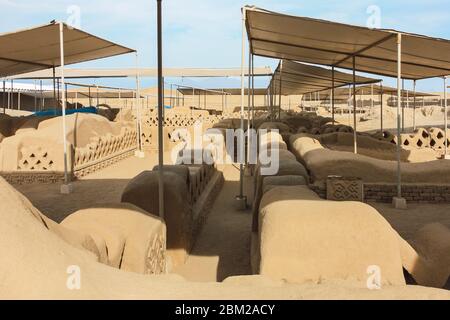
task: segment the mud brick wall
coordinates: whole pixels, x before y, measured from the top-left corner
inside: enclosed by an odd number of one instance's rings
[[[408,202],[417,203],[450,203],[450,184],[446,185],[431,185],[421,184],[417,185],[405,184],[402,187],[402,194]],[[391,203],[393,197],[397,196],[397,186],[394,184],[364,184],[364,198],[365,202],[374,202]],[[325,185],[310,185],[311,189],[318,194],[321,198],[326,199],[327,192]]]
[[[450,203],[450,185],[402,185],[402,195],[408,202],[431,203]],[[365,201],[384,202],[388,203],[391,202],[393,197],[397,195],[397,185],[370,184],[364,184],[365,196]]]

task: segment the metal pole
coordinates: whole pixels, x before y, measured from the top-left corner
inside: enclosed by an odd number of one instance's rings
[[[89,107],[93,106],[92,105],[91,96],[91,86],[88,86],[88,93],[89,103]]]
[[[241,104],[240,117],[241,117],[240,126],[243,134],[244,128],[244,112],[245,78],[245,45],[246,11],[243,7],[242,14],[242,33],[241,56]],[[240,200],[244,199],[244,165],[242,159],[237,159],[240,163],[240,177],[239,194],[238,199]],[[237,154],[244,155],[244,150],[245,136],[242,134],[242,135],[239,147],[241,152]]]
[[[157,0],[157,40],[158,62],[158,135],[159,155],[158,159],[159,171],[159,217],[164,218],[164,166],[163,125],[163,107],[164,102],[163,89],[163,81],[162,48],[162,0]]]
[[[6,81],[4,78],[3,83],[3,88],[2,101],[3,113],[6,114]]]
[[[40,80],[40,94],[41,98],[40,109],[41,110],[45,107],[45,103],[43,102],[45,102],[43,92],[43,82],[44,81]]]
[[[252,128],[254,128],[254,124],[255,110],[255,94],[254,81],[255,77],[254,72],[254,56],[252,53],[252,60],[251,58],[252,64],[252,100],[252,118],[251,116],[252,122]]]
[[[34,80],[34,112],[38,111],[37,110],[37,87],[36,80]]]
[[[332,70],[332,81],[331,98],[331,102],[332,116],[332,120],[333,126],[335,123],[335,103],[334,99],[335,81],[335,68],[333,65]]]
[[[398,54],[397,61],[397,197],[400,198],[402,197],[401,176],[401,130],[402,116],[400,111],[401,105],[401,95],[402,73],[402,35],[398,33],[397,38],[397,56]]]
[[[381,82],[380,86],[381,102],[380,108],[381,108],[380,114],[381,113],[380,117],[381,121],[381,133],[383,133],[383,102],[384,104],[383,99],[383,85]]]
[[[282,96],[282,76],[283,60],[281,60],[280,65],[279,78],[280,76],[279,83],[279,106],[278,119],[281,120],[281,114]]]
[[[19,88],[18,91],[18,110],[21,110],[21,93]]]
[[[413,83],[413,91],[414,95],[413,100],[413,131],[416,131],[416,80],[414,80]]]
[[[445,129],[444,127],[445,145],[445,149],[444,158],[445,160],[448,156],[448,109],[447,92],[448,88],[447,87],[447,76],[445,76],[444,79],[444,116],[445,120],[444,123]]]
[[[357,154],[357,125],[356,106],[356,102],[357,104],[356,97],[356,58],[357,57],[353,56],[353,116],[354,134],[353,132],[354,138],[354,153]]]
[[[401,129],[403,133],[405,129],[405,122],[404,124],[405,114],[405,103],[404,99],[405,93],[405,83],[403,78],[402,80],[402,87],[401,104],[401,120],[402,118],[401,125]]]
[[[67,185],[69,184],[68,167],[67,154],[67,150],[66,125],[66,109],[65,92],[63,91],[62,107],[63,137],[64,159],[64,184]],[[60,69],[62,85],[65,86],[64,69],[64,24],[60,22]]]
[[[55,66],[53,66],[53,97],[55,105],[56,108],[56,77]]]
[[[98,108],[99,105],[99,88],[97,84],[96,86],[96,104]]]
[[[10,96],[9,105],[9,109],[13,109],[14,101],[14,82],[15,81],[11,80],[11,85]]]
[[[142,152],[143,150],[141,135],[142,133],[142,122],[141,107],[140,86],[139,62],[139,57],[137,52],[135,53],[136,69],[136,101],[137,123],[137,140],[139,151]]]

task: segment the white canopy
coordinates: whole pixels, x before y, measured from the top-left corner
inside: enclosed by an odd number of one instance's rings
[[[326,90],[341,87],[346,85],[353,84],[353,75],[325,68],[316,66],[308,65],[287,60],[282,60],[279,64],[272,78],[270,85],[273,86],[275,93],[279,93],[279,89],[281,84],[281,95],[297,95]],[[374,79],[360,76],[356,76],[355,81],[356,85],[377,83],[382,81],[379,79]]]
[[[240,76],[240,69],[228,68],[163,68],[163,77],[235,77]],[[74,79],[79,78],[117,78],[136,77],[136,68],[85,69],[69,68],[64,70],[66,78],[70,78]],[[52,70],[42,70],[18,75],[10,78],[25,79],[48,79],[53,78]],[[138,70],[140,77],[157,77],[157,68],[140,68]],[[272,76],[272,71],[270,67],[259,67],[255,69],[255,76]],[[60,77],[60,70],[58,67],[55,72],[56,77]]]
[[[60,66],[60,62],[59,23],[52,23],[42,26],[4,34],[0,34],[0,77],[7,77],[19,74],[52,68]],[[135,50],[124,47],[64,24],[64,51],[65,55],[64,60],[65,64],[72,64],[134,52]]]
[[[249,6],[245,7],[247,32],[253,54],[266,57],[299,61],[316,64],[332,66],[348,69],[353,69],[353,56],[355,56],[357,71],[395,77],[397,76],[397,35],[402,33],[402,77],[406,79],[420,79],[450,75],[450,40],[434,38],[391,30],[372,29],[322,20],[286,15]]]

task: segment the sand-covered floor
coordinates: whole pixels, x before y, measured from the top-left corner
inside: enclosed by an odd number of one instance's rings
[[[237,194],[239,185],[238,181],[239,177],[237,167],[227,166],[220,168],[224,173],[225,183],[213,206],[209,217],[198,237],[192,252],[185,265],[173,271],[189,280],[201,282],[219,282],[230,276],[250,274],[250,244],[251,216],[249,212],[242,212],[234,209],[234,199]],[[59,193],[60,184],[41,184],[14,186],[21,192],[40,210],[50,218],[58,222],[77,210],[100,204],[120,202],[121,194],[129,180],[144,170],[151,170],[157,161],[156,156],[147,154],[145,159],[130,157],[98,172],[85,177],[74,183],[74,192],[69,195],[63,195]],[[416,231],[428,223],[439,222],[450,228],[450,204],[418,204],[410,203],[407,210],[395,210],[391,204],[369,203],[380,212],[405,239],[412,239]],[[246,185],[247,193],[250,197],[249,202],[251,204],[251,181],[247,178]]]
[[[191,281],[202,282],[209,282],[222,281],[229,276],[247,275],[251,274],[250,257],[250,242],[251,226],[252,220],[250,210],[244,211],[239,211],[235,209],[233,201],[239,190],[239,169],[234,166],[229,165],[219,168],[223,171],[225,180],[224,185],[213,206],[207,221],[199,235],[192,251],[185,265],[184,265],[173,271]],[[251,191],[253,185],[248,177],[245,182],[246,195],[250,195],[249,202],[251,204]]]

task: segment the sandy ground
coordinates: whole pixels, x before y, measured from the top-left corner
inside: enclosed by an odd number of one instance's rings
[[[427,162],[437,160],[441,158],[442,156],[440,152],[437,152],[429,148],[423,149],[419,149],[407,148],[403,147],[401,158],[402,162],[414,163]],[[370,157],[377,159],[384,160],[397,161],[397,155],[395,151],[391,151],[379,149],[371,148],[364,148],[358,147],[358,154],[364,155]],[[353,153],[355,147],[351,146],[338,145],[334,144],[335,145],[327,145],[327,148],[338,151],[350,152]]]
[[[391,204],[379,203],[368,203],[382,214],[404,239],[408,240],[413,238],[415,233],[423,226],[430,223],[438,222],[443,224],[450,228],[450,204],[428,204],[408,203],[408,210],[402,210],[394,209]]]
[[[157,156],[153,154],[146,154],[145,158],[130,157],[104,169],[82,178],[73,183],[74,189],[74,193],[67,195],[60,194],[60,184],[43,184],[15,185],[16,189],[23,193],[39,210],[50,218],[60,223],[65,217],[78,210],[91,207],[94,205],[120,202],[122,192],[129,180],[145,170],[151,170],[157,162]]]
[[[442,111],[441,107],[435,106],[431,115],[425,117],[419,107],[415,110],[416,116],[416,128],[425,127],[439,127],[443,128],[444,124],[444,114]],[[381,114],[379,108],[374,108],[374,110],[365,115],[357,115],[357,131],[367,132],[380,130],[381,124]],[[396,132],[397,125],[396,114],[396,108],[389,107],[385,107],[383,113],[383,129],[393,132]],[[412,108],[408,109],[405,109],[404,114],[405,133],[413,132],[413,124],[414,112]],[[353,115],[345,114],[343,115],[337,114],[336,119],[338,122],[353,127]],[[331,114],[325,114],[325,116],[331,116]]]
[[[250,210],[244,211],[239,211],[234,208],[234,199],[238,192],[239,188],[239,171],[237,167],[228,165],[222,168],[224,174],[225,182],[223,187],[210,213],[208,219],[198,237],[193,250],[185,265],[184,265],[173,271],[191,281],[202,282],[210,282],[221,281],[230,276],[247,275],[251,274],[250,257],[250,239],[252,218]],[[251,196],[253,184],[248,177],[245,181],[246,194]],[[252,199],[250,196],[248,203],[251,203]]]
[[[251,216],[249,212],[242,212],[234,209],[234,199],[238,191],[238,169],[232,166],[222,168],[225,178],[225,183],[195,244],[192,252],[185,265],[173,271],[191,281],[206,282],[213,282],[220,281],[230,276],[250,274],[250,242]],[[147,154],[145,159],[131,157],[93,174],[85,177],[74,183],[74,193],[65,196],[59,193],[59,184],[40,184],[16,186],[36,207],[49,217],[58,222],[77,210],[90,207],[94,205],[119,202],[122,191],[130,179],[144,170],[150,170],[157,162],[156,156]],[[390,204],[371,203],[392,225],[405,239],[411,239],[417,230],[428,223],[439,222],[450,228],[450,204],[409,204],[408,210],[394,210]],[[251,182],[247,177],[246,184],[247,193],[251,204]]]

